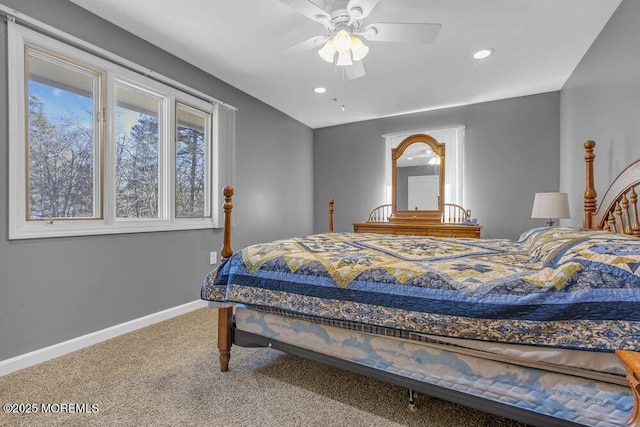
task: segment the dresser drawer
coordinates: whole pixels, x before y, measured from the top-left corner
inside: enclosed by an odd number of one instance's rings
[[[477,225],[471,226],[444,223],[436,224],[408,224],[410,223],[401,224],[386,222],[362,222],[353,224],[354,232],[359,233],[393,234],[400,235],[431,236],[436,237],[465,238],[479,238],[481,227]]]
[[[369,226],[363,225],[354,225],[354,233],[365,233],[388,234],[394,234],[394,231],[392,227]]]
[[[423,228],[412,228],[398,227],[394,229],[394,234],[399,235],[405,235],[424,236],[428,236],[429,234],[427,229]]]
[[[471,227],[471,225],[468,229],[464,228],[446,229],[448,228],[436,228],[428,230],[428,235],[435,237],[463,238],[480,238],[480,227]]]

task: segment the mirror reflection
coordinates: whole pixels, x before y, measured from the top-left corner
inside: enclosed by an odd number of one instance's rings
[[[406,148],[402,156],[397,159],[396,170],[396,201],[398,210],[439,210],[439,201],[441,166],[441,157],[426,143],[419,142],[412,144]]]

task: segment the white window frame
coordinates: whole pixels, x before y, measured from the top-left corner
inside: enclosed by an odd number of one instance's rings
[[[218,145],[216,135],[218,104],[215,100],[198,97],[172,86],[167,85],[92,54],[9,21],[8,25],[9,77],[9,239],[21,239],[127,233],[218,228],[218,173],[220,165]],[[26,98],[25,45],[32,45],[51,54],[61,56],[104,72],[103,90],[106,119],[102,149],[103,157],[98,165],[102,170],[101,186],[102,190],[102,212],[98,215],[99,219],[28,220],[27,203],[26,161],[27,135]],[[162,108],[166,113],[159,120],[161,144],[159,148],[159,202],[157,218],[115,218],[115,85],[116,81],[162,97]],[[176,101],[209,113],[207,124],[205,191],[206,197],[205,216],[200,218],[175,218],[175,111]]]
[[[175,99],[173,111],[177,116],[178,105],[194,114],[202,117],[205,122],[204,127],[205,137],[205,141],[209,141],[209,145],[205,144],[205,157],[211,156],[211,152],[217,152],[217,150],[212,150],[212,147],[217,147],[217,141],[213,137],[212,128],[213,130],[212,122],[214,115],[203,109],[202,103],[200,108],[187,102],[182,99]],[[172,145],[171,158],[173,164],[174,170],[177,169],[176,162],[177,157],[176,153],[177,145],[177,118],[174,122],[174,140]],[[205,189],[204,194],[204,217],[210,217],[212,213],[210,196],[212,192]],[[210,182],[212,174],[211,162],[205,162],[204,169],[204,177],[205,183]],[[175,194],[176,176],[174,173],[171,182],[173,194]],[[172,215],[175,217],[175,197],[173,197],[171,205]]]
[[[73,218],[73,220],[91,220],[102,219],[103,212],[102,207],[102,173],[103,123],[100,118],[104,95],[104,79],[105,75],[101,70],[93,69],[91,65],[87,63],[74,63],[73,58],[62,58],[58,55],[52,53],[32,44],[29,44],[30,57],[54,63],[61,67],[73,69],[77,72],[87,75],[92,74],[99,76],[98,81],[94,83],[93,92],[94,96],[93,101],[94,125],[93,136],[94,138],[93,149],[94,162],[93,183],[94,192],[93,197],[93,215],[81,218]],[[25,189],[28,186],[27,177],[30,173],[27,162],[25,162],[24,169]],[[26,133],[24,137],[24,158],[28,159],[27,138]],[[27,96],[18,101],[23,103],[20,106],[22,112],[26,112],[26,103]],[[29,216],[27,198],[27,194],[25,192],[25,218]],[[22,75],[27,76],[26,56],[23,60],[25,68]],[[27,116],[25,114],[25,130],[29,127]],[[22,51],[27,52],[26,44]]]

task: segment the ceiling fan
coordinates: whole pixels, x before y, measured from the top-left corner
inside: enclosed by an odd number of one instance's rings
[[[365,20],[380,0],[279,0],[310,19],[323,25],[328,34],[313,37],[285,49],[289,53],[316,48],[322,45],[318,52],[321,58],[340,67],[344,67],[346,78],[350,80],[364,76],[365,72],[362,60],[370,49],[362,42],[361,38],[374,42],[413,43],[432,43],[440,32],[441,24],[435,23],[398,23],[378,22],[365,24]]]

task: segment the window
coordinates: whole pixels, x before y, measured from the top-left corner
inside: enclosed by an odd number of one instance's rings
[[[10,169],[10,239],[206,228],[217,227],[217,185],[220,163],[217,157],[217,125],[218,103],[179,84],[166,84],[169,79],[152,79],[128,67],[70,46],[10,21],[9,27]],[[223,135],[236,135],[227,128],[234,123],[234,114],[223,114],[229,122]],[[234,147],[225,147],[224,152],[232,155]],[[231,183],[228,170],[226,183]]]
[[[205,189],[208,173],[205,160],[207,156],[206,145],[209,116],[207,113],[186,105],[178,103],[176,107],[176,138],[175,163],[176,167],[175,182],[175,207],[176,217],[205,217],[210,215]]]
[[[144,91],[139,89],[118,84],[116,88],[115,150],[116,154],[115,171],[115,188],[116,218],[158,218],[159,214],[160,174],[160,148],[162,144],[160,121],[162,115],[162,96]]]
[[[102,74],[64,59],[47,54],[27,45],[26,52],[27,82],[26,95],[28,132],[26,140],[27,162],[26,168],[27,190],[27,220],[86,218],[97,218],[101,217],[100,194],[100,137],[101,129],[94,119],[98,114],[101,103]]]

